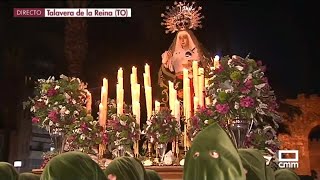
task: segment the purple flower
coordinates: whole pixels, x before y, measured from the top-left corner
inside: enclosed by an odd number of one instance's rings
[[[248,96],[247,97],[241,98],[240,101],[240,106],[243,107],[247,108],[252,107],[253,107],[254,103],[254,102],[253,98],[252,98]]]
[[[40,122],[40,118],[36,117],[33,117],[32,119],[32,123],[39,123]]]
[[[58,122],[59,117],[58,116],[58,112],[56,111],[50,111],[48,115],[48,118],[54,122],[54,123]]]
[[[229,112],[230,108],[228,104],[216,104],[215,107],[218,113],[223,114],[227,114]]]
[[[241,93],[245,94],[249,94],[250,93],[250,89],[247,87],[243,87],[240,89]]]
[[[51,97],[57,94],[57,90],[56,90],[52,88],[47,91],[47,96],[50,97]]]

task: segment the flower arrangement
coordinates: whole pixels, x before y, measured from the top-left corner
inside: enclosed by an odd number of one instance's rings
[[[129,145],[133,144],[134,141],[139,139],[141,133],[140,132],[140,128],[138,124],[136,122],[136,118],[130,113],[126,113],[128,114],[116,115],[118,114],[113,114],[110,119],[107,120],[107,122],[105,138],[108,138],[109,143],[110,143],[116,146],[123,145]]]
[[[75,122],[71,125],[70,125],[73,130],[69,132],[68,137],[67,144],[70,149],[76,149],[86,153],[91,153],[95,150],[93,149],[98,149],[97,146],[103,142],[107,141],[105,134],[103,134],[103,130],[102,126],[100,126],[98,121],[94,120],[92,116],[90,115],[85,116],[87,117],[83,117],[78,120],[74,121]]]
[[[215,119],[216,117],[213,110],[210,108],[205,106],[203,107],[198,108],[194,115],[190,119],[190,125],[188,128],[188,137],[189,137],[192,142],[194,138],[201,130],[202,130],[206,127],[215,122],[221,122],[217,120],[219,119]],[[222,127],[225,127],[223,126],[225,125],[221,124]],[[223,123],[222,121],[221,123]]]
[[[269,125],[264,125],[266,126],[256,128],[248,134],[246,141],[246,146],[250,148],[251,147],[261,150],[265,151],[270,154],[275,154],[280,148],[280,143],[277,138],[276,130],[271,126]]]
[[[53,76],[46,80],[44,79],[39,79],[36,86],[35,90],[35,94],[34,98],[30,98],[31,110],[33,114],[32,122],[38,125],[43,128],[47,128],[50,133],[50,130],[55,130],[59,129],[63,131],[68,131],[70,127],[75,121],[79,120],[87,115],[86,107],[85,107],[87,92],[87,85],[77,78],[72,78],[62,75],[61,74],[60,79],[56,80]]]
[[[151,143],[153,143],[164,144],[172,141],[175,137],[181,133],[180,126],[179,122],[175,119],[175,117],[171,115],[171,111],[169,109],[163,108],[158,112],[156,113],[148,120],[147,121],[145,126],[144,124],[144,132]]]
[[[275,118],[279,117],[276,111],[277,106],[276,99],[265,75],[266,68],[262,65],[261,61],[256,62],[255,60],[247,57],[243,58],[234,55],[233,57],[226,56],[221,59],[218,67],[212,68],[210,74],[209,86],[207,90],[207,94],[213,101],[212,108],[216,117],[214,119],[226,120],[231,119],[258,120],[262,120],[263,117],[271,117]]]

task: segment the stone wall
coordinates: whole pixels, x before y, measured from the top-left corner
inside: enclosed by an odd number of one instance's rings
[[[320,124],[320,97],[316,95],[307,96],[303,94],[298,95],[297,99],[289,99],[285,101],[285,103],[299,108],[302,114],[290,116],[286,113],[282,114],[285,120],[285,124],[289,127],[288,128],[290,135],[284,134],[279,135],[279,138],[282,143],[282,149],[299,150],[299,168],[295,171],[300,175],[310,175],[311,168],[310,163],[311,165],[310,157],[312,157],[316,154],[310,154],[310,152],[314,153],[314,150],[310,151],[309,146],[309,139],[308,139],[311,129],[315,127]],[[320,151],[320,149],[317,150]]]

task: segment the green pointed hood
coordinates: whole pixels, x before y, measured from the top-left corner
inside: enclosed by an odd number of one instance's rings
[[[217,123],[214,123],[209,126],[200,132],[195,138],[190,149],[187,153],[184,166],[184,180],[225,180],[229,179],[244,180],[246,179],[240,157],[234,145],[231,140],[227,134]]]
[[[6,162],[0,162],[0,179],[3,180],[18,180],[18,174],[15,168],[10,164]]]
[[[114,159],[106,168],[103,173],[107,176],[105,177],[112,176],[116,176],[116,180],[148,180],[148,177],[144,168],[141,162],[138,160],[134,158],[130,157],[121,157]]]
[[[54,157],[51,159],[45,167],[40,180],[76,180],[74,179],[81,180],[107,180],[101,169],[97,163],[95,162],[86,154],[78,152],[67,152]]]
[[[19,174],[19,180],[40,180],[40,175],[36,175],[36,174],[25,172],[27,173],[23,173]]]
[[[270,166],[266,166],[266,180],[275,180],[275,175],[274,171]]]
[[[240,149],[238,150],[243,166],[247,171],[246,175],[247,179],[264,180],[266,180],[266,174],[265,176],[266,170],[266,161],[262,154],[261,154],[259,150],[255,149]]]
[[[300,180],[299,176],[293,171],[289,169],[280,169],[276,171],[275,172],[275,180]]]
[[[162,179],[159,174],[155,171],[154,170],[146,169],[147,177],[148,175],[149,180],[162,180]]]

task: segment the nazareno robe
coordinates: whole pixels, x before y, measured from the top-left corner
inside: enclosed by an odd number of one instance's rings
[[[246,178],[244,169],[238,152],[233,143],[227,134],[217,123],[214,123],[209,126],[200,132],[195,138],[190,149],[187,153],[184,166],[184,180],[245,180]]]

